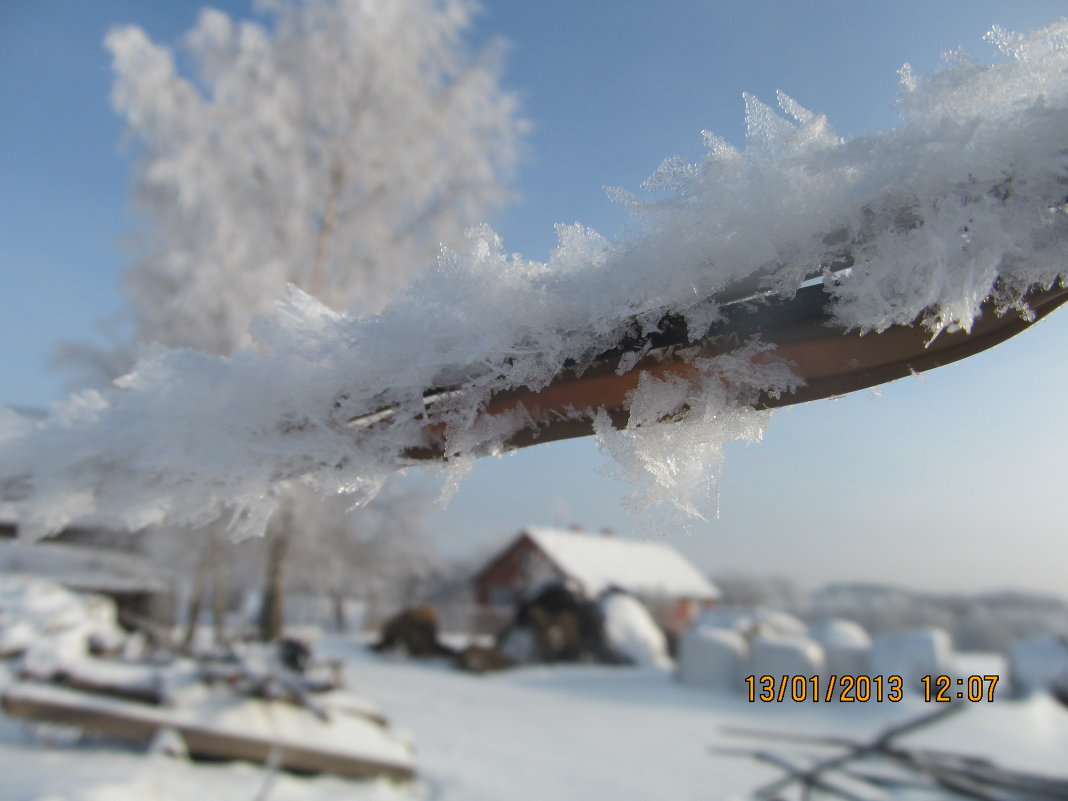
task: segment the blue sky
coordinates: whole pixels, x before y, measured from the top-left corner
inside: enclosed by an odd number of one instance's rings
[[[730,449],[721,490],[721,518],[672,539],[704,569],[791,575],[805,585],[830,580],[877,580],[944,589],[1027,587],[1067,595],[1062,569],[1068,557],[1061,505],[1065,468],[1068,312],[987,354],[884,389],[785,410],[772,419],[764,443]],[[635,189],[666,155],[700,156],[702,128],[742,145],[744,133],[742,91],[773,101],[776,88],[830,118],[842,135],[853,136],[894,127],[898,69],[906,60],[922,73],[937,67],[940,52],[961,46],[985,59],[991,51],[980,40],[992,24],[1027,31],[1068,13],[1062,1],[879,2],[547,0],[531,3],[486,0],[476,37],[502,36],[510,42],[504,75],[533,125],[515,187],[517,201],[492,221],[510,249],[541,260],[554,244],[553,223],[580,221],[612,236],[626,223],[623,214],[604,197],[605,185]],[[121,125],[107,103],[111,75],[101,39],[112,24],[138,23],[157,41],[174,42],[193,24],[200,2],[103,0],[86,3],[41,0],[0,6],[0,403],[41,408],[62,396],[64,377],[48,364],[59,341],[87,339],[122,310],[120,237],[131,228],[125,205],[127,160],[120,147]],[[434,519],[446,551],[460,555],[484,550],[527,523],[609,526],[624,534],[635,527],[618,502],[626,487],[597,473],[606,463],[589,440],[543,446],[478,466],[450,507]],[[214,4],[240,17],[249,13],[246,1]]]

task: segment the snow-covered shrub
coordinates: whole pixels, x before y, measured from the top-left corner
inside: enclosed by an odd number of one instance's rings
[[[680,637],[678,648],[677,677],[681,683],[727,693],[738,693],[742,687],[749,659],[749,648],[745,637],[736,630],[697,625],[686,630]]]

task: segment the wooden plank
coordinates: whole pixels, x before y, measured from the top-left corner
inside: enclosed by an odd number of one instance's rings
[[[98,709],[93,706],[59,703],[24,695],[17,684],[0,695],[0,707],[8,716],[29,720],[36,720],[73,726],[135,742],[147,742],[164,722],[147,720],[138,715],[125,716],[116,714],[110,709]]]
[[[382,776],[396,780],[408,780],[414,777],[414,769],[410,766],[386,763],[381,761],[290,744],[281,745],[267,738],[234,735],[205,728],[184,725],[177,728],[185,739],[188,751],[194,757],[248,761],[264,764],[275,761],[283,769],[311,773],[325,772],[352,778],[373,778]]]
[[[182,735],[190,755],[194,757],[276,764],[283,769],[311,773],[325,772],[352,778],[387,777],[396,780],[409,780],[415,776],[414,766],[352,753],[286,742],[255,734],[240,734],[184,720],[172,710],[155,708],[112,699],[98,698],[67,690],[58,692],[53,688],[24,684],[11,686],[0,697],[0,705],[8,716],[72,725],[133,742],[145,743],[161,728],[172,728]]]
[[[82,669],[82,665],[76,663],[56,672],[45,674],[37,674],[31,671],[24,672],[20,678],[52,683],[75,690],[158,706],[164,705],[165,697],[161,676],[158,671],[141,669],[126,671],[126,674],[111,675],[108,671],[103,673]],[[109,671],[114,671],[117,665],[108,664]]]

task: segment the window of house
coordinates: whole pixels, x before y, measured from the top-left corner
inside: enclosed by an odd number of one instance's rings
[[[511,588],[503,585],[493,585],[490,590],[490,604],[493,606],[512,606],[514,596]]]

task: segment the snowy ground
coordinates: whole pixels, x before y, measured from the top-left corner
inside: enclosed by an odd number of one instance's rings
[[[920,714],[932,707],[916,699],[899,704],[803,705],[752,704],[676,684],[668,675],[655,670],[584,667],[534,668],[486,677],[461,674],[439,665],[381,659],[354,642],[325,642],[325,651],[346,657],[351,688],[378,701],[397,727],[409,730],[416,740],[421,780],[407,787],[386,782],[354,782],[328,777],[271,776],[264,768],[242,764],[196,765],[163,756],[148,756],[108,741],[73,742],[67,737],[0,716],[0,795],[7,801],[128,801],[150,799],[198,801],[206,797],[240,800],[307,801],[343,798],[355,801],[482,801],[668,799],[709,801],[740,796],[776,771],[748,760],[710,754],[712,744],[752,745],[722,733],[724,726],[741,725],[867,737],[889,723]],[[1007,765],[1062,773],[1068,746],[1068,712],[1044,697],[1027,701],[972,704],[956,717],[912,738],[932,747],[991,754]],[[11,680],[9,667],[0,666],[0,684]]]

